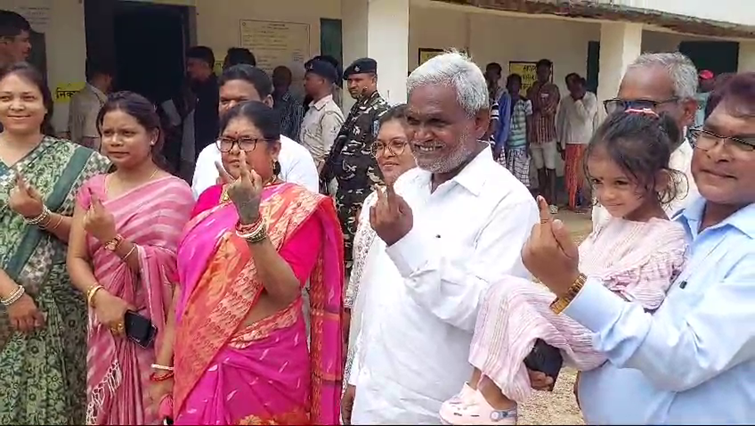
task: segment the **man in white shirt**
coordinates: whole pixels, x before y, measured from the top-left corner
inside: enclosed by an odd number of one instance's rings
[[[380,291],[371,292],[365,303],[355,357],[342,407],[344,421],[356,424],[439,424],[438,412],[443,401],[453,396],[471,373],[468,356],[479,304],[489,285],[505,275],[530,276],[521,261],[521,249],[538,219],[536,204],[527,189],[505,169],[494,161],[489,144],[480,140],[487,131],[490,118],[487,88],[482,71],[467,58],[457,53],[448,53],[424,62],[407,79],[408,99],[407,123],[415,130],[410,144],[419,168],[406,172],[362,218],[369,221],[376,233],[377,254],[374,267],[365,268],[380,285]]]
[[[311,154],[319,172],[324,165],[325,161],[344,122],[343,114],[339,106],[334,102],[332,94],[335,80],[339,79],[336,67],[323,60],[308,61],[304,85],[307,95],[312,98],[301,125],[299,140],[303,146],[307,148]]]
[[[583,176],[582,157],[595,129],[598,115],[598,101],[594,94],[586,90],[586,80],[578,74],[571,72],[565,79],[569,94],[562,98],[560,102],[556,119],[556,132],[559,151],[565,163],[565,168],[564,172],[568,197],[568,207],[573,211],[577,209],[579,195],[590,204],[593,199]]]
[[[224,71],[219,80],[219,90],[220,94],[219,109],[220,116],[238,103],[249,101],[263,102],[269,106],[273,106],[271,78],[262,70],[247,64],[239,64],[231,67]],[[284,181],[299,184],[313,192],[319,192],[319,176],[313,160],[308,150],[299,144],[285,136],[281,135],[281,148],[278,159],[280,166],[279,177]],[[219,175],[215,164],[221,162],[221,153],[217,146],[213,143],[204,148],[198,156],[192,183],[192,190],[196,198],[207,188],[216,184]]]
[[[107,94],[110,90],[113,79],[113,72],[99,63],[87,59],[86,68],[87,82],[84,88],[72,97],[69,112],[68,127],[71,141],[99,151],[100,143],[100,136],[97,124],[97,118],[100,110],[107,100]]]
[[[669,167],[687,177],[677,184],[678,196],[664,208],[670,217],[686,206],[687,202],[696,198],[698,193],[691,171],[691,164],[693,151],[692,147],[685,137],[686,133],[685,128],[693,123],[697,109],[696,95],[698,82],[697,70],[689,58],[678,52],[672,53],[657,53],[640,55],[628,68],[622,80],[617,97],[603,102],[608,114],[632,108],[637,109],[651,109],[660,114],[669,114],[675,119],[681,131],[681,138],[671,155]],[[594,229],[610,218],[609,214],[600,204],[593,207],[592,220]]]

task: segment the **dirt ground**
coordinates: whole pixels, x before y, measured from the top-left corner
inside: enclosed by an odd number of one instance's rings
[[[521,406],[519,412],[520,416],[519,424],[530,425],[583,425],[584,421],[573,395],[573,387],[576,376],[576,371],[566,367],[560,374],[553,392],[536,392],[530,400]],[[559,213],[559,218],[565,222],[569,228],[576,241],[581,241],[591,231],[591,223],[588,215],[581,215],[568,212]]]

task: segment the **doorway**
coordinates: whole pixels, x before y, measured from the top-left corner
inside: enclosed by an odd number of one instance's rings
[[[114,6],[113,25],[117,90],[129,90],[143,95],[157,104],[176,95],[179,91],[185,75],[185,61],[184,56],[189,38],[189,7],[125,1],[117,1]]]
[[[735,42],[711,41],[682,41],[679,46],[679,51],[689,57],[695,65],[698,70],[702,70],[706,69],[711,71],[716,75],[723,73],[736,73],[738,68],[739,43]]]
[[[194,7],[157,4],[147,2],[120,0],[85,0],[85,13],[87,48],[87,56],[114,66],[116,74],[114,90],[128,90],[141,94],[157,104],[178,94],[185,75],[185,52],[190,41],[190,17],[194,12]]]

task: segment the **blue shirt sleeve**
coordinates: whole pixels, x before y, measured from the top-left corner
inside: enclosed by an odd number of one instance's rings
[[[495,137],[495,149],[504,149],[509,136],[511,123],[511,97],[507,91],[501,97],[499,101],[499,125]]]
[[[594,347],[607,356],[610,362],[619,367],[637,369],[660,389],[679,392],[691,389],[744,362],[755,359],[755,271],[755,255],[743,256],[725,278],[718,282],[711,282],[700,300],[687,310],[680,310],[684,317],[675,319],[668,316],[646,313],[640,304],[627,302],[603,286],[600,281],[591,277],[564,313],[595,333]]]

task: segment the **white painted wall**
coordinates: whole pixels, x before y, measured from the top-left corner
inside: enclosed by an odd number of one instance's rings
[[[586,75],[588,41],[600,39],[600,24],[544,18],[514,17],[463,12],[441,8],[413,8],[410,17],[409,66],[413,69],[417,64],[419,48],[448,48],[467,49],[473,60],[481,67],[490,62],[499,62],[507,74],[509,61],[535,61],[545,58],[554,61],[554,82],[560,86],[562,93],[566,92],[564,77],[572,71]],[[554,37],[553,34],[564,34],[564,37]]]
[[[196,4],[197,39],[198,43],[212,48],[218,60],[222,60],[228,47],[240,46],[239,20],[244,19],[267,20],[302,23],[310,24],[310,57],[319,54],[320,46],[320,18],[326,18],[337,19],[341,18],[341,0],[194,0]],[[303,74],[303,69],[291,71]],[[163,0],[165,4],[172,0]]]
[[[544,58],[553,60],[553,81],[560,87],[562,95],[566,93],[564,80],[566,75],[573,72],[586,76],[588,41],[600,39],[600,24],[551,19],[496,17],[498,16],[476,14],[472,16],[470,49],[475,61],[483,66],[486,62],[497,61],[507,70],[509,61],[537,61]],[[560,34],[564,36],[554,36]]]
[[[46,39],[48,82],[50,89],[54,92],[56,86],[60,84],[81,82],[85,80],[86,39],[85,37],[83,3],[79,0],[50,0],[52,18],[45,33]],[[68,103],[56,103],[54,109],[53,124],[58,131],[63,131],[67,128]],[[0,0],[0,9],[6,9],[15,10],[16,4],[20,4],[25,0]]]
[[[679,44],[683,41],[711,41],[703,37],[672,33],[643,30],[642,51],[651,53],[675,51],[678,50]]]

